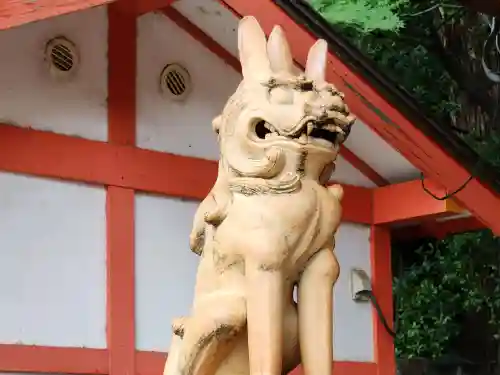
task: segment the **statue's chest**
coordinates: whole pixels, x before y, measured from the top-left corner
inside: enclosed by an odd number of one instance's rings
[[[291,194],[270,196],[236,197],[225,220],[216,231],[214,247],[214,259],[221,260],[228,265],[238,263],[238,259],[246,253],[243,249],[255,247],[254,251],[260,251],[269,253],[271,258],[277,262],[281,261],[291,266],[295,263],[311,256],[331,237],[334,229],[332,225],[332,209],[331,198],[326,190],[304,189],[296,194]]]

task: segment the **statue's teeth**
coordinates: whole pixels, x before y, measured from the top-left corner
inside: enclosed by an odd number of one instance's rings
[[[308,140],[308,137],[306,133],[302,133],[300,137],[298,138],[298,142],[302,144],[307,144]]]
[[[331,124],[327,126],[326,129],[327,130],[331,132],[340,132],[341,130],[342,129],[338,126],[334,124]]]
[[[276,130],[267,122],[264,123],[265,128],[272,132],[273,132]]]
[[[307,135],[310,135],[313,130],[313,125],[312,123],[308,123],[307,126]]]

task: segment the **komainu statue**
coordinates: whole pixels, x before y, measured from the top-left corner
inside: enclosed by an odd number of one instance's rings
[[[325,80],[327,43],[319,39],[310,49],[304,74],[295,67],[283,30],[275,26],[268,40],[254,17],[245,17],[240,22],[238,32],[239,54],[242,67],[243,80],[213,124],[220,146],[218,177],[211,191],[198,208],[190,238],[190,249],[200,255],[194,299],[190,314],[173,321],[173,339],[163,375],[279,375],[287,373],[302,362],[305,375],[330,375],[332,370],[332,290],[339,274],[339,266],[334,251],[334,235],[340,223],[342,190],[339,185],[327,186],[340,146],[345,140],[354,121],[343,99],[343,94]],[[292,295],[297,288],[297,303]]]

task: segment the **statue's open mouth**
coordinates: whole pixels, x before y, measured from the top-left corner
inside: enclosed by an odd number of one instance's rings
[[[297,131],[293,133],[284,135],[282,134],[268,122],[261,120],[256,123],[255,128],[255,133],[258,138],[262,140],[269,140],[281,138],[281,139],[286,138],[297,142],[304,145],[307,144],[312,144],[328,148],[332,148],[340,143],[343,136],[343,131],[338,125],[331,123],[324,122],[319,126],[311,121],[306,123]]]

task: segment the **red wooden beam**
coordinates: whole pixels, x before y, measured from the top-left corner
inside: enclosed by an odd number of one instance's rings
[[[0,170],[12,172],[113,186],[172,196],[195,199],[203,199],[211,188],[217,173],[217,163],[213,161],[141,149],[134,147],[89,140],[46,132],[0,124]],[[425,221],[462,212],[462,208],[452,201],[438,201],[424,191],[419,180],[371,189],[342,184],[345,191],[343,206],[345,221],[369,224],[374,223],[384,224],[409,221]],[[436,194],[444,193],[443,189],[427,181],[425,186]],[[122,142],[130,141],[123,135],[116,135],[123,137]],[[123,129],[127,126],[125,122],[120,122]]]
[[[390,224],[413,221],[418,222],[428,221],[464,212],[463,208],[456,204],[453,199],[448,199],[443,201],[437,200],[427,193],[422,186],[422,181],[418,180],[417,180],[381,187],[374,189],[373,208],[373,224]],[[430,181],[425,181],[424,186],[438,196],[444,195],[446,191]]]
[[[371,224],[373,216],[373,207],[374,203],[373,198],[373,190],[367,188],[349,185],[341,184],[344,190],[344,196],[342,202],[342,217],[344,221],[353,222],[361,224]]]
[[[371,277],[373,292],[383,315],[390,327],[393,328],[393,309],[392,286],[391,253],[391,242],[390,229],[385,226],[372,225],[370,235],[370,243]],[[372,310],[374,333],[374,358],[377,365],[377,375],[381,375],[396,374],[396,368],[394,346],[394,339],[385,328],[374,306]]]
[[[135,198],[133,189],[116,186],[108,186],[106,198],[107,300],[107,343],[109,358],[109,375],[135,374],[135,228]],[[136,52],[137,48],[136,15],[127,11],[135,0],[121,0],[110,5],[108,11],[108,142],[112,145],[135,147],[136,136]]]
[[[0,170],[10,172],[49,177],[101,185],[109,185],[172,196],[196,199],[203,199],[209,191],[215,180],[217,172],[217,163],[213,161],[146,150],[133,147],[88,140],[47,132],[0,124]]]
[[[112,4],[108,8],[108,124],[108,137],[109,143],[125,146],[134,146],[136,135],[136,77],[136,52],[137,48],[136,25],[136,17],[126,11],[135,4],[135,0],[121,0]]]
[[[135,13],[139,15],[166,8],[168,9],[168,7],[176,0],[137,0],[136,8]]]
[[[119,187],[109,186],[107,190],[106,203],[106,242],[107,254],[106,258],[107,268],[107,342],[109,357],[109,375],[134,374],[135,370],[135,265],[134,244],[135,246],[134,190]]]
[[[451,191],[455,190],[465,182],[470,176],[469,172],[455,160],[431,138],[427,136],[413,124],[401,113],[391,105],[362,78],[347,67],[334,53],[330,53],[328,60],[329,69],[327,75],[328,80],[336,85],[339,90],[345,93],[347,103],[355,115],[369,126],[387,142],[398,151],[429,178],[441,184]],[[225,4],[235,13],[239,15],[253,15],[258,19],[265,31],[269,33],[274,25],[279,24],[284,28],[291,42],[292,51],[297,62],[304,65],[306,60],[308,51],[316,39],[302,26],[296,23],[274,2],[266,0],[220,0]],[[500,211],[500,197],[477,179],[473,178],[464,189],[456,194],[457,201],[489,227],[497,234],[500,234],[500,221],[497,216]]]
[[[163,12],[166,16],[200,43],[239,73],[241,73],[241,66],[239,60],[197,26],[194,24],[177,10],[171,7],[163,9]],[[343,146],[340,151],[340,155],[369,179],[377,186],[384,186],[389,184],[389,182],[364,161],[347,148],[348,147]]]
[[[166,353],[141,351],[137,353],[137,375],[157,375],[162,373],[167,355]],[[332,375],[377,375],[377,367],[375,363],[367,362],[334,361]],[[303,375],[302,367],[300,365],[288,374],[290,375]]]
[[[40,21],[54,17],[88,9],[99,6],[109,4],[117,0],[38,0],[34,1],[16,0],[5,0],[0,2],[0,31],[19,26],[33,22]],[[176,0],[135,0],[128,3],[123,9],[124,12],[139,15],[158,10],[169,6]]]
[[[72,374],[88,374],[105,375],[109,374],[108,357],[107,349],[75,348],[42,346],[14,345],[0,344],[0,372],[27,373],[49,373]]]
[[[170,196],[194,199],[204,199],[215,181],[217,173],[217,162],[208,160],[147,150],[134,147],[89,140],[41,131],[0,124],[0,171],[18,173],[125,188]],[[344,221],[363,223],[371,223],[372,214],[371,209],[371,189],[342,184],[344,190],[343,217]],[[134,137],[130,132],[128,136],[110,128],[110,136],[128,143]],[[115,116],[121,130],[131,126],[121,121],[119,113],[110,114],[110,120]],[[115,101],[110,97],[110,104]],[[128,110],[124,107],[123,114]]]
[[[32,22],[39,21],[53,17],[83,10],[98,6],[104,5],[115,0],[38,0],[34,1],[16,0],[4,0],[0,2],[0,31]]]
[[[136,375],[158,375],[163,373],[163,372],[167,357],[167,353],[158,352],[152,351],[141,351],[137,353],[137,370]]]
[[[217,174],[217,163],[213,161],[141,149],[134,147],[89,140],[46,132],[0,124],[0,170],[11,172],[70,180],[125,188],[171,196],[195,199],[203,199],[212,186]],[[411,221],[421,222],[462,212],[462,208],[452,201],[438,201],[424,191],[419,180],[371,189],[344,184],[343,217],[345,221],[368,224],[374,223],[383,224]],[[436,194],[444,193],[443,189],[426,181],[426,186]],[[126,135],[116,135],[123,137],[122,142],[128,141]],[[126,123],[120,122],[122,128],[127,127]]]
[[[43,373],[105,375],[109,374],[108,357],[108,350],[104,349],[52,347],[46,346],[6,345],[0,345],[0,372],[20,372]],[[144,351],[135,351],[136,365],[135,375],[162,375],[167,353]],[[375,363],[365,362],[358,362],[336,361],[333,365],[333,375],[377,375]],[[290,375],[302,375],[302,370],[300,366],[290,373]]]

